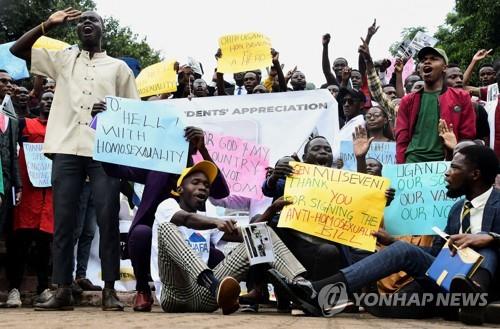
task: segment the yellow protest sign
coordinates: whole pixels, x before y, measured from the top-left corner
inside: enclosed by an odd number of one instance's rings
[[[218,72],[227,73],[232,73],[243,72],[256,69],[260,69],[264,67],[271,66],[272,62],[272,57],[270,51],[271,47],[271,43],[269,38],[260,33],[254,32],[249,33],[228,35],[222,36],[219,40],[219,47],[222,53],[222,57],[218,60],[217,69]]]
[[[149,66],[142,70],[136,79],[136,83],[140,97],[150,96],[164,93],[175,92],[177,89],[177,75],[174,69],[175,60],[171,60],[167,61],[163,61]]]
[[[71,46],[69,44],[62,41],[47,37],[43,36],[37,39],[37,41],[33,44],[33,48],[42,48],[44,49],[56,51],[65,49]]]
[[[376,239],[370,234],[380,227],[386,202],[385,191],[390,186],[390,181],[386,178],[296,162],[289,162],[294,169],[294,174],[286,179],[284,195],[285,199],[293,201],[292,205],[286,207],[281,211],[278,227],[285,227],[294,229],[298,231],[353,247],[371,251],[375,251]]]

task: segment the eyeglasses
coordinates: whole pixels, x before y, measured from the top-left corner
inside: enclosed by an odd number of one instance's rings
[[[369,120],[373,118],[374,119],[382,117],[382,114],[378,113],[374,113],[376,114],[367,114],[365,115],[365,119],[368,119]]]
[[[13,84],[13,80],[5,78],[0,78],[0,82],[2,82],[4,84]]]

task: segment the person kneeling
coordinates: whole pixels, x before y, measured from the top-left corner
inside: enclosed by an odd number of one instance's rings
[[[238,297],[240,292],[239,280],[244,279],[250,266],[244,243],[237,245],[212,271],[207,264],[211,244],[215,244],[220,240],[242,242],[241,232],[236,226],[236,221],[232,219],[220,219],[208,217],[198,212],[205,209],[205,203],[209,195],[211,185],[217,174],[217,167],[209,161],[202,161],[192,167],[184,169],[177,182],[177,189],[171,193],[178,197],[178,201],[172,198],[163,201],[158,207],[153,228],[152,253],[152,276],[156,286],[156,294],[164,312],[212,312],[221,307],[223,314],[231,314],[239,309]],[[274,232],[270,229],[276,261],[270,265],[291,280],[301,281],[305,270]]]

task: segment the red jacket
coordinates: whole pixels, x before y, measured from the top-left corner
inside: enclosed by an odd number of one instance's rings
[[[440,108],[440,118],[445,120],[448,125],[453,123],[453,129],[458,141],[465,139],[474,139],[476,136],[476,118],[469,93],[461,89],[451,88],[444,88],[438,99],[438,103]],[[405,154],[408,146],[412,138],[420,109],[420,102],[423,91],[411,93],[402,98],[397,115],[395,131],[396,133],[396,159],[397,163],[405,163]],[[436,125],[436,132],[438,128]]]

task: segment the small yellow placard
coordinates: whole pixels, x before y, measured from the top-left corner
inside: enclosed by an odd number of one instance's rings
[[[286,207],[281,211],[278,227],[286,227],[321,238],[357,248],[371,251],[375,250],[376,240],[372,233],[378,230],[381,223],[386,202],[385,192],[391,183],[388,179],[381,177],[296,162],[289,162],[294,169],[294,174],[286,179],[284,195],[285,199],[293,201],[292,205]]]
[[[163,61],[149,66],[142,70],[136,79],[136,83],[140,97],[150,96],[164,93],[175,92],[177,89],[177,75],[174,69],[175,60],[171,60],[167,61]]]
[[[33,44],[33,48],[42,48],[44,49],[56,51],[65,49],[71,46],[69,44],[62,41],[47,37],[43,36],[42,36]]]
[[[235,34],[222,36],[219,40],[219,47],[222,53],[222,57],[218,60],[217,69],[218,72],[227,73],[235,73],[264,68],[272,65],[271,46],[270,39],[261,33],[253,32],[242,34]]]

